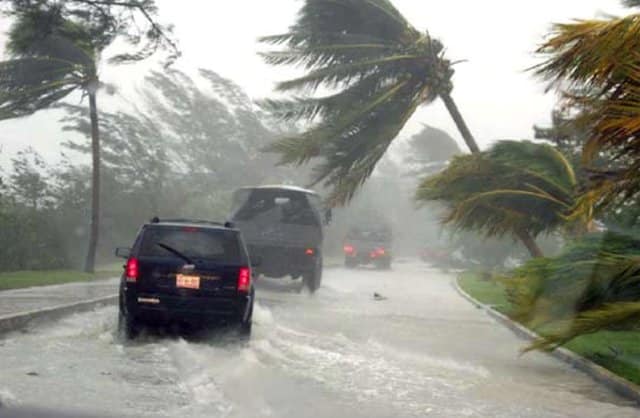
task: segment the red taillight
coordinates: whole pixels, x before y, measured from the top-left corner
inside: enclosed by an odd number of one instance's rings
[[[385,255],[385,249],[381,247],[375,250],[376,255],[381,256]]]
[[[241,292],[249,292],[251,284],[251,272],[250,268],[246,267],[241,267],[238,274],[237,285],[237,290]]]
[[[347,254],[353,254],[355,251],[354,247],[350,245],[345,245],[343,248],[344,252]]]
[[[305,250],[305,254],[309,256],[311,256],[315,254],[315,253],[314,249],[310,248],[309,248]]]
[[[139,268],[138,261],[136,258],[129,258],[128,260],[125,268],[126,276],[127,281],[136,281],[138,277],[139,272],[138,266]]]

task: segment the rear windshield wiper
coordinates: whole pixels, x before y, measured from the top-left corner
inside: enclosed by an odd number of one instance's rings
[[[157,245],[162,248],[173,254],[187,262],[189,264],[194,264],[194,263],[190,258],[179,251],[163,243],[158,243],[155,245]]]

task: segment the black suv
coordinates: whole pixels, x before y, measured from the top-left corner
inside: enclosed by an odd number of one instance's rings
[[[154,218],[151,222],[142,226],[132,248],[117,248],[116,255],[127,259],[120,285],[119,328],[129,339],[136,335],[141,325],[167,325],[171,324],[195,326],[224,325],[236,326],[247,337],[251,332],[254,292],[250,260],[240,232],[229,224],[218,224],[206,221],[182,220],[161,220]]]
[[[323,209],[320,197],[313,191],[292,186],[274,185],[241,188],[234,193],[231,220],[241,231],[247,243],[250,255],[259,257],[264,261],[259,268],[259,273],[274,278],[289,276],[294,279],[302,278],[302,282],[311,292],[315,292],[321,285],[322,269],[323,223],[330,221],[330,212]]]

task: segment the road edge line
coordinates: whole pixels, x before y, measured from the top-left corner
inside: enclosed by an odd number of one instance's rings
[[[118,298],[117,294],[98,298],[40,309],[14,314],[0,316],[0,335],[26,328],[31,321],[42,319],[48,321],[54,321],[73,313],[87,311],[99,306],[115,304]]]
[[[617,394],[634,401],[640,406],[640,386],[614,373],[584,357],[565,348],[559,347],[552,351],[545,353],[588,375],[597,382],[605,386]],[[540,337],[537,333],[516,322],[505,315],[499,312],[492,307],[477,300],[460,287],[459,282],[459,275],[453,279],[453,286],[460,295],[478,308],[484,310],[489,316],[509,329],[519,337],[531,341]]]

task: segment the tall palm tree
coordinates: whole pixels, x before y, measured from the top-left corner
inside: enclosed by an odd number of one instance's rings
[[[32,9],[18,15],[10,30],[7,50],[11,59],[0,63],[0,120],[30,115],[40,110],[49,108],[75,91],[81,91],[88,96],[90,110],[92,161],[93,169],[91,222],[87,255],[85,262],[85,271],[93,273],[98,239],[100,204],[100,151],[96,94],[100,84],[98,76],[96,61],[102,46],[82,25],[63,18],[59,7]]]
[[[263,37],[262,42],[286,47],[282,50],[263,53],[266,62],[275,65],[301,65],[307,72],[304,76],[279,83],[277,89],[282,92],[306,91],[311,94],[321,88],[332,92],[322,97],[309,94],[284,100],[265,100],[263,106],[283,120],[303,120],[314,122],[313,126],[299,135],[283,138],[267,149],[281,154],[281,163],[303,164],[314,158],[324,159],[314,170],[314,184],[322,182],[333,188],[329,201],[334,205],[345,204],[372,173],[377,163],[420,104],[428,104],[440,97],[443,101],[471,152],[478,153],[479,149],[451,95],[452,89],[453,63],[445,57],[443,43],[412,27],[388,0],[305,0],[295,24],[285,34]]]
[[[417,201],[443,201],[449,208],[444,221],[459,229],[477,231],[488,237],[510,235],[522,242],[534,258],[544,256],[535,240],[535,236],[569,225],[585,226],[590,212],[576,208],[576,177],[570,164],[560,152],[551,146],[525,141],[500,141],[489,150],[477,154],[455,157],[444,171],[426,179],[419,187],[416,195]]]

